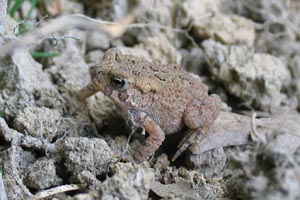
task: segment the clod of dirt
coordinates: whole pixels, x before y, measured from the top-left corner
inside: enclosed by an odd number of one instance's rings
[[[299,17],[299,1],[294,1],[296,0],[290,1],[287,5],[287,2],[283,0],[275,1],[264,0],[246,1],[233,0],[226,2],[231,5],[233,9],[237,14],[245,16],[252,19],[253,21],[264,24],[269,24],[270,26],[266,29],[269,29],[270,33],[281,32],[283,37],[289,38],[289,40],[295,40],[298,34],[299,37],[299,32],[292,27],[298,27],[300,22],[296,19]],[[276,23],[282,20],[283,23]],[[271,40],[275,41],[276,40],[272,35],[273,39]]]
[[[98,64],[102,62],[102,57],[103,59],[104,52],[100,50],[91,50],[93,51],[89,51],[85,56],[85,59],[87,63],[93,63]]]
[[[14,121],[14,128],[19,131],[23,133],[24,135],[28,135],[36,138],[41,139],[45,142],[53,142],[53,140],[63,136],[80,136],[84,135],[86,136],[95,134],[95,130],[88,120],[84,119],[83,116],[80,118],[67,118],[63,117],[59,111],[53,109],[49,109],[44,107],[38,108],[40,107],[26,107],[24,110],[18,113]]]
[[[252,46],[254,42],[255,37],[255,33],[254,24],[252,21],[240,16],[236,15],[215,14],[211,16],[201,20],[195,21],[193,28],[193,33],[200,38],[205,39],[209,38],[221,42],[225,44],[240,44],[240,43]]]
[[[38,13],[36,9],[35,10],[33,6],[32,8],[32,4],[29,2],[25,2],[21,4],[21,6],[20,10],[23,16],[30,12],[31,13],[28,17],[28,19],[27,17],[28,23],[29,23],[35,19],[37,18]]]
[[[254,42],[255,36],[255,31],[253,22],[241,16],[236,15],[232,15],[222,14],[220,8],[222,8],[225,1],[223,0],[212,1],[206,0],[189,0],[182,3],[182,10],[183,14],[180,20],[182,26],[186,27],[191,24],[193,25],[193,31],[195,35],[202,39],[210,38],[225,44],[234,44],[241,43],[246,44],[252,46]]]
[[[154,178],[154,172],[149,168],[144,167],[143,165],[133,166],[132,163],[118,163],[113,166],[111,170],[114,175],[103,182],[100,187],[100,193],[101,199],[127,199],[138,200],[147,199],[150,188],[151,183]]]
[[[163,64],[178,64],[178,66],[181,62],[182,57],[180,53],[172,44],[164,34],[159,34],[158,36],[152,37],[147,38],[144,42],[140,44],[135,46],[137,48],[141,48],[147,51],[151,57],[153,62]]]
[[[153,168],[155,171],[155,180],[163,184],[167,184],[165,185],[171,184],[175,182],[175,177],[177,177],[177,169],[171,166],[170,167],[170,162],[168,159],[168,158],[167,154],[163,154],[158,157],[153,166]]]
[[[69,30],[67,35],[78,39],[70,38],[62,41],[58,41],[56,47],[51,44],[44,46],[45,51],[54,51],[61,52],[61,55],[48,59],[51,66],[47,70],[50,74],[52,78],[62,95],[68,99],[71,99],[69,95],[73,92],[74,93],[80,89],[90,81],[89,68],[84,59],[84,54],[86,50],[85,42],[81,42],[86,40],[86,33],[82,31],[74,30]]]
[[[150,62],[152,62],[152,60],[153,60],[148,52],[144,49],[138,47],[134,48],[136,47],[118,47],[118,48],[122,53],[123,54],[127,54],[139,57],[145,59]]]
[[[18,32],[18,28],[17,23],[13,18],[8,15],[9,16],[6,16],[5,26],[4,35],[8,36],[9,37],[15,35],[16,32]]]
[[[6,59],[5,61],[1,61],[0,75],[1,79],[0,84],[0,88],[3,92],[1,93],[2,97],[5,101],[5,103],[0,105],[1,110],[7,110],[8,115],[15,115],[18,110],[27,106],[40,105],[55,107],[59,107],[62,103],[62,99],[50,80],[46,73],[44,73],[40,64],[35,61],[27,51],[22,50],[18,50],[12,55],[12,59]]]
[[[17,72],[15,75],[18,81],[18,87],[25,91],[29,93],[33,93],[36,90],[54,89],[52,83],[51,85],[49,77],[42,71],[42,65],[35,61],[27,51],[24,51],[20,50],[15,53],[12,58],[12,62],[17,67],[6,66],[4,67],[9,67],[14,68]]]
[[[44,8],[50,16],[64,15],[71,14],[75,14],[84,13],[84,6],[81,4],[75,1],[69,0],[62,0],[58,1],[44,1],[40,2],[40,6]]]
[[[95,12],[97,16],[101,18],[102,19],[110,21],[117,21],[122,20],[133,6],[132,4],[131,6],[128,0],[118,0],[106,1],[104,4],[101,0],[100,2],[97,0],[91,0],[93,1],[88,1],[84,2],[86,7],[89,12]]]
[[[162,184],[161,182],[157,181],[152,182],[151,186],[151,190],[156,194],[161,197],[168,199],[177,199],[175,198],[184,199],[188,199],[192,200],[201,199],[212,199],[221,198],[224,194],[224,190],[219,186],[221,185],[220,180],[210,179],[206,179],[203,175],[198,172],[190,170],[190,172],[184,168],[179,168],[178,170],[174,169],[172,173],[174,177],[174,182],[169,184]]]
[[[217,0],[213,1],[209,0],[187,0],[183,2],[182,3],[182,9],[183,15],[181,19],[181,23],[183,26],[187,26],[191,23],[203,20],[208,14],[214,13],[218,13],[220,12],[219,8],[223,0]]]
[[[200,74],[201,70],[203,70],[203,67],[205,62],[205,58],[203,52],[200,48],[194,47],[188,50],[184,49],[180,49],[180,52],[182,56],[182,60],[181,64],[185,69],[186,67],[187,71],[192,72],[196,74]]]
[[[97,31],[93,31],[88,33],[87,34],[87,39],[86,44],[87,42],[87,48],[88,50],[99,49],[104,49],[104,50],[109,48],[110,44],[110,40],[107,34],[106,34],[102,32]]]
[[[114,154],[122,156],[121,155],[125,153],[127,152],[124,152],[125,149],[128,142],[128,138],[124,135],[118,136],[113,138],[112,139],[111,134],[107,133],[110,134],[106,136],[105,139],[108,144],[114,153]],[[130,144],[131,149],[132,148],[132,144]]]
[[[134,28],[129,28],[123,40],[128,44],[134,45],[134,44],[145,41],[149,37],[153,37],[160,34],[164,34],[168,38],[180,43],[181,41],[176,39],[176,35],[172,29],[168,27],[176,27],[177,23],[178,25],[180,20],[176,19],[179,11],[178,4],[177,6],[178,0],[151,1],[145,0],[139,1],[144,5],[147,10],[145,14],[137,17],[136,22],[141,24],[145,24],[145,26]]]
[[[256,143],[250,147],[247,151],[241,152],[233,157],[236,167],[243,170],[242,174],[232,177],[228,182],[228,190],[230,191],[231,195],[238,196],[244,199],[265,199],[269,200],[278,199],[300,199],[300,171],[299,167],[300,163],[299,156],[299,149],[294,153],[287,151],[285,151],[281,148],[278,149],[278,145],[273,145],[273,138],[270,138],[267,144],[261,143]],[[280,134],[277,136],[284,136],[284,134]],[[275,143],[277,142],[275,136]]]
[[[14,121],[14,123],[15,129],[27,135],[34,136],[32,137],[42,138],[46,139],[50,141],[55,137],[56,137],[62,134],[66,129],[63,130],[59,128],[62,120],[63,120],[61,114],[56,110],[52,110],[44,107],[38,108],[40,107],[27,107],[23,111],[19,113]]]
[[[58,154],[62,153],[65,161],[64,160],[65,167],[74,175],[72,176],[78,177],[81,172],[87,171],[95,176],[99,176],[103,173],[107,172],[108,164],[112,162],[113,154],[110,148],[107,144],[103,139],[95,138],[74,137],[70,137],[62,141],[61,149]]]
[[[267,54],[260,54],[251,52],[247,46],[226,46],[212,40],[203,41],[204,52],[208,59],[209,69],[213,75],[217,80],[221,81],[228,92],[246,101],[246,103],[256,106],[264,110],[267,110],[271,107],[279,106],[283,99],[282,97],[281,90],[286,83],[286,82],[290,80],[290,75],[285,65],[279,59]]]
[[[214,199],[218,197],[220,198],[224,193],[223,189],[220,187],[222,180],[211,177],[208,179],[198,170],[188,170],[184,167],[177,168],[170,166],[170,163],[166,154],[161,154],[157,159],[154,164],[153,168],[155,169],[155,181],[152,182],[151,186],[151,190],[156,194],[161,197],[168,199]]]
[[[113,102],[101,92],[98,92],[98,93],[92,96],[87,99],[87,106],[89,114],[91,118],[96,125],[98,129],[100,129],[108,125],[109,124],[113,125],[112,124],[110,119],[118,117],[117,116],[117,111],[115,107]]]
[[[187,163],[190,168],[195,169],[196,169],[201,173],[205,175],[205,177],[210,177],[214,175],[219,175],[224,168],[227,160],[226,155],[222,147],[221,148],[217,148],[210,151],[208,151],[199,155],[193,154],[188,155],[187,158]]]
[[[50,159],[42,158],[38,160],[33,164],[26,169],[25,176],[23,180],[24,184],[30,188],[40,190],[51,187],[52,186],[57,182],[56,170],[55,168],[54,161]]]
[[[1,141],[2,139],[5,140],[1,142],[5,142],[4,141],[6,142],[10,142],[17,138],[21,137],[22,134],[13,129],[10,129],[7,124],[5,120],[1,117],[0,118],[0,131]]]
[[[80,173],[76,175],[75,180],[77,182],[79,181],[80,183],[87,184],[88,189],[92,191],[98,191],[101,184],[101,181],[92,173],[94,172],[88,171],[81,171]],[[69,180],[72,182],[74,180]],[[74,179],[74,177],[70,177],[72,178]]]
[[[10,142],[10,146],[2,149],[0,153],[0,163],[2,164],[1,171],[3,175],[3,179],[5,183],[6,192],[8,199],[23,199],[27,196],[31,195],[31,194],[27,187],[23,183],[21,178],[25,172],[28,167],[29,166],[34,163],[36,159],[32,153],[28,151],[24,151],[20,146],[18,146],[22,134],[12,129],[10,129],[3,118],[0,118],[0,132],[1,138],[5,138],[3,139]]]
[[[171,43],[165,35],[161,34],[159,34],[154,37],[150,37],[148,38],[143,42],[134,46],[133,48],[122,47],[120,49],[123,54],[128,54],[133,55],[144,58],[149,61],[161,64],[178,64],[178,66],[181,62],[182,57],[180,53]]]
[[[99,197],[98,192],[93,191],[93,192],[86,193],[80,194],[75,195],[73,198],[67,198],[67,200],[99,200]]]
[[[284,52],[288,54],[285,56],[289,58],[287,59],[288,63],[288,66],[290,70],[292,77],[291,85],[288,87],[286,87],[286,90],[290,98],[296,98],[296,103],[299,110],[300,108],[300,62],[300,55],[299,57],[300,49],[300,43],[298,42],[291,42],[288,46],[287,48],[283,49],[281,48],[282,51],[286,51]],[[280,45],[283,46],[284,44]]]

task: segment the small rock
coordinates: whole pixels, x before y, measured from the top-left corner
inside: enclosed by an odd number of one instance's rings
[[[45,159],[47,158],[43,158],[38,160],[33,164],[27,168],[26,173],[26,174],[23,181],[24,181],[25,185],[33,189],[40,190],[51,187],[56,181],[56,179],[57,179],[55,166],[53,160]]]
[[[94,51],[90,51],[86,54],[85,58],[86,62],[90,63],[94,63],[97,64],[102,62],[103,55],[104,55],[103,51],[99,50],[92,50]]]
[[[210,64],[210,70],[212,74],[217,80],[222,82],[225,88],[229,93],[238,97],[250,104],[258,107],[264,110],[268,110],[273,106],[279,106],[282,100],[281,90],[286,83],[290,80],[290,75],[287,68],[282,61],[270,55],[254,53],[246,46],[226,46],[212,40],[207,40],[203,42],[204,52]]]
[[[225,44],[241,44],[239,43],[245,44],[249,46],[253,45],[255,38],[255,32],[254,25],[252,21],[240,16],[234,15],[215,14],[210,17],[196,21],[195,22],[193,27],[193,31],[199,38],[204,39],[210,38]]]
[[[96,138],[72,137],[64,139],[60,152],[62,152],[65,159],[65,165],[68,171],[72,172],[75,177],[80,173],[84,171],[91,172],[95,176],[100,175],[107,171],[107,167],[110,162],[112,162],[112,157],[113,155],[111,149],[103,139]]]
[[[103,32],[97,31],[87,32],[87,49],[108,49],[110,45],[110,40],[108,36],[108,35]]]

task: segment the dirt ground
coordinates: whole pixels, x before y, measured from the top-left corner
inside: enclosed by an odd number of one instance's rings
[[[179,199],[300,199],[300,97],[300,2],[296,0],[144,0],[135,1],[125,0],[101,0],[79,1],[73,0],[7,1],[0,1],[0,199],[66,199],[70,200]],[[224,101],[222,113],[216,121],[211,131],[216,133],[215,137],[209,138],[200,145],[197,155],[187,151],[174,162],[170,160],[176,151],[178,138],[182,137],[182,133],[170,135],[150,160],[139,164],[124,161],[124,157],[130,158],[132,152],[143,143],[146,137],[141,130],[130,127],[109,98],[100,93],[88,98],[84,107],[79,110],[72,106],[80,89],[90,81],[94,66],[101,63],[104,52],[111,47],[116,47],[124,53],[138,56],[158,64],[176,64],[182,66],[188,71],[198,75],[209,88],[209,93],[217,93]],[[106,22],[122,22],[117,24]]]

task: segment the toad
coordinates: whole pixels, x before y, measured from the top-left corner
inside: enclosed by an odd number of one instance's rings
[[[179,148],[173,157],[173,161],[185,150],[189,147],[193,153],[193,143],[197,143],[198,139],[207,133],[220,111],[221,101],[217,95],[208,95],[208,91],[207,86],[203,84],[198,76],[188,72],[178,65],[160,65],[151,63],[144,59],[130,55],[124,55],[117,48],[112,48],[105,52],[102,63],[96,67],[95,74],[91,82],[80,91],[78,98],[80,102],[84,102],[86,98],[100,91],[110,98],[125,119],[131,121],[134,126],[141,127],[145,130],[148,135],[144,143],[133,155],[134,161],[140,163],[150,158],[153,153],[157,150],[165,139],[165,135],[175,133],[181,130],[185,125],[188,129],[178,146]]]

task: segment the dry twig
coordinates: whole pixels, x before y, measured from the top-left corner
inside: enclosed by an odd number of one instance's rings
[[[132,12],[134,13],[128,15],[123,19],[119,22],[109,22],[101,20],[93,19],[84,15],[80,14],[76,14],[67,16],[60,17],[49,22],[40,28],[36,29],[32,32],[28,33],[21,37],[16,41],[10,41],[3,45],[0,51],[0,55],[5,55],[13,51],[18,48],[26,46],[30,44],[36,43],[41,41],[48,37],[55,32],[73,28],[89,30],[94,30],[103,31],[110,35],[113,38],[121,36],[126,30],[128,25],[134,21],[136,12]]]
[[[79,190],[83,188],[86,185],[82,184],[69,184],[71,185],[66,185],[55,187],[57,188],[53,188],[46,190],[45,190],[35,195],[28,199],[26,200],[38,200],[46,198],[51,196],[57,194],[69,191]]]
[[[266,138],[265,139],[264,135],[258,133],[256,127],[257,127],[256,123],[256,119],[257,113],[255,112],[253,112],[251,119],[251,136],[252,140],[256,141],[257,142],[261,142],[265,144],[267,143]]]

